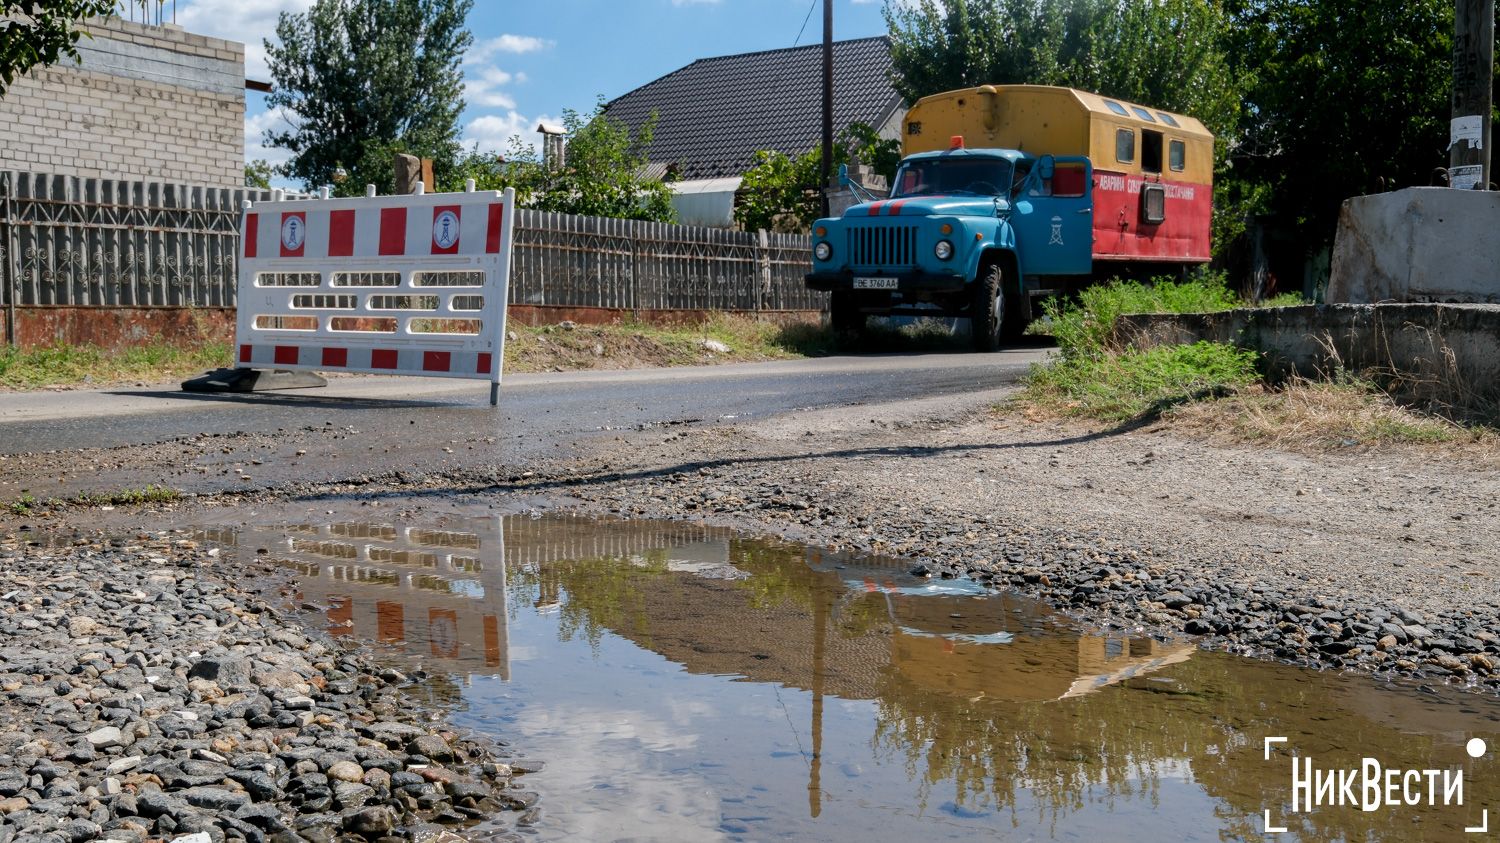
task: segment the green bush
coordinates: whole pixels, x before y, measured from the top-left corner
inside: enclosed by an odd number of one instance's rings
[[[1256,353],[1224,344],[1200,342],[1190,345],[1160,346],[1142,351],[1133,349],[1094,357],[1065,358],[1050,365],[1035,367],[1028,380],[1028,394],[1068,414],[1121,421],[1159,412],[1168,407],[1189,401],[1221,396],[1257,382]]]
[[[1226,288],[1222,276],[1210,275],[1198,280],[1180,282],[1158,279],[1148,284],[1118,280],[1085,288],[1075,300],[1052,298],[1045,302],[1044,311],[1051,324],[1051,333],[1065,357],[1103,355],[1109,350],[1114,323],[1118,317],[1130,314],[1161,313],[1196,313],[1222,311],[1244,306],[1244,302]]]

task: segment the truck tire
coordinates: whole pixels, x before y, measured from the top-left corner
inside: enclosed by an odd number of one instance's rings
[[[969,313],[973,349],[979,352],[992,352],[999,349],[1004,331],[1008,326],[1006,315],[1007,296],[1003,294],[1005,277],[1003,265],[995,262],[972,286]]]
[[[867,316],[859,310],[854,294],[850,291],[833,291],[830,297],[830,327],[837,336],[852,336],[857,337],[862,334],[867,322]]]

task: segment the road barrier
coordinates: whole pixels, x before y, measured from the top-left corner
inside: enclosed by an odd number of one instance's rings
[[[239,271],[236,346],[240,368],[298,371],[331,371],[483,379],[491,383],[491,405],[497,401],[503,365],[506,309],[515,217],[514,191],[469,192],[245,203],[242,224],[242,258]]]

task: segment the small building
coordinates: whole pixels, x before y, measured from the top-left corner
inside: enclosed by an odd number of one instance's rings
[[[129,179],[220,187],[241,187],[244,183],[244,126],[245,104],[244,45],[190,33],[173,24],[144,24],[110,17],[90,19],[82,27],[90,34],[76,43],[81,64],[65,57],[50,66],[37,66],[17,79],[0,98],[0,169],[88,178]]]
[[[734,197],[758,150],[777,150],[791,156],[803,155],[821,144],[822,90],[822,45],[814,45],[701,59],[606,103],[605,115],[635,129],[656,114],[655,134],[646,154],[654,170],[676,174],[674,205],[683,224],[732,227]],[[882,36],[833,43],[835,135],[854,122],[870,125],[886,138],[900,139],[904,103],[891,84],[891,63],[888,39]]]

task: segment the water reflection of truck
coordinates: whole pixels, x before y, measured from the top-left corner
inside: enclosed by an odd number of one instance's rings
[[[1209,259],[1214,136],[1193,118],[1069,88],[988,85],[924,97],[911,108],[904,123],[904,157],[888,198],[856,203],[840,217],[816,221],[813,231],[813,271],[805,278],[808,288],[831,292],[832,327],[841,332],[861,331],[869,315],[919,315],[969,318],[977,350],[994,350],[1004,337],[1017,335],[1039,312],[1036,298],[1074,291],[1098,276],[1156,274],[1204,263]]]

